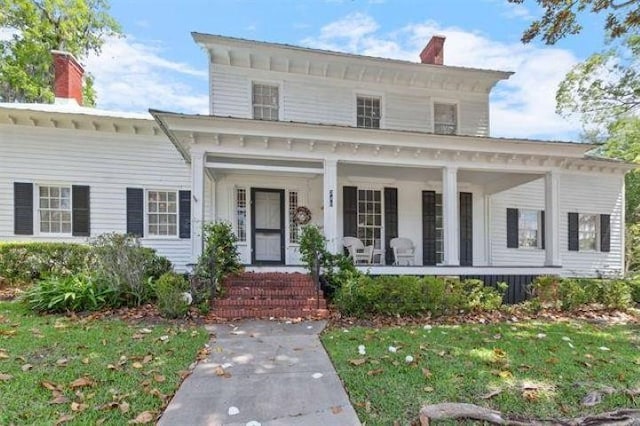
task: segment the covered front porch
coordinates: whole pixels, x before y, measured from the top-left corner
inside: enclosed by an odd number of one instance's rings
[[[241,259],[251,271],[303,271],[299,254],[300,223],[293,220],[298,207],[307,207],[311,217],[309,223],[317,225],[325,235],[328,250],[335,253],[343,251],[344,237],[355,237],[375,250],[371,262],[358,267],[373,274],[462,275],[537,275],[562,272],[561,235],[560,176],[585,170],[607,171],[607,165],[584,157],[585,145],[558,142],[547,150],[545,142],[460,136],[445,136],[413,132],[276,122],[209,116],[192,116],[168,113],[155,113],[180,151],[191,164],[192,180],[192,233],[193,255],[195,259],[202,251],[201,225],[206,221],[223,220],[230,222],[237,236]],[[390,246],[391,240],[398,237],[410,240],[414,250],[412,261],[405,265],[396,265]]]

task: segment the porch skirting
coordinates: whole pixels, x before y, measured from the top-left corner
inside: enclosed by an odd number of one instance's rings
[[[385,266],[368,265],[364,266],[357,266],[357,269],[364,273],[372,275],[406,275],[429,276],[454,276],[523,275],[533,276],[548,275],[560,275],[563,269],[559,267],[536,267],[526,266],[522,267],[512,266],[499,267],[493,266],[477,266],[473,267],[453,266]],[[290,266],[286,265],[262,266],[246,265],[245,270],[249,272],[264,272],[307,273],[306,267],[301,266]]]

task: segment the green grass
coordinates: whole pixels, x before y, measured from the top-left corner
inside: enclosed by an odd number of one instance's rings
[[[181,381],[181,373],[196,359],[196,355],[208,338],[207,332],[201,328],[166,323],[153,325],[134,325],[115,319],[83,319],[52,315],[41,316],[31,313],[18,303],[0,302],[0,424],[52,424],[64,415],[74,416],[67,424],[95,424],[101,420],[108,424],[124,424],[146,410],[158,414],[164,403],[177,389]],[[90,379],[93,385],[72,389],[72,381],[84,377]],[[41,384],[45,381],[58,388],[59,392],[48,389]],[[51,403],[56,395],[65,403]]]
[[[530,418],[571,417],[626,407],[640,407],[640,396],[631,397],[623,391],[640,387],[640,325],[597,326],[581,322],[569,323],[526,322],[513,324],[491,325],[435,326],[429,331],[419,327],[385,328],[379,330],[359,327],[347,330],[333,329],[323,335],[322,340],[346,388],[362,422],[371,425],[407,424],[416,419],[422,404],[448,402],[467,402],[499,410],[506,414]],[[603,397],[602,403],[590,409],[581,405],[582,398],[590,391],[601,390],[604,385],[615,388],[616,392]],[[361,343],[366,349],[366,356],[358,355],[358,347]],[[416,359],[410,365],[405,362],[407,354]],[[501,391],[495,396],[483,398],[496,389]],[[389,352],[389,346],[398,347],[397,353]],[[540,332],[547,336],[539,338]]]

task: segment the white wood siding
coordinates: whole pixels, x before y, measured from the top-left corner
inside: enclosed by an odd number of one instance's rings
[[[433,130],[432,104],[434,100],[457,103],[459,114],[459,133],[464,135],[489,136],[489,109],[488,96],[484,94],[414,88],[399,86],[361,82],[352,82],[335,79],[265,71],[253,69],[214,64],[211,73],[211,110],[214,115],[247,118],[252,118],[251,97],[252,81],[278,85],[280,89],[280,120],[350,126],[356,125],[356,96],[360,94],[378,96],[382,98],[382,127],[388,129],[422,131],[429,132]]]
[[[592,276],[599,272],[605,274],[617,274],[622,270],[623,248],[623,179],[617,175],[593,175],[564,173],[559,176],[560,212],[560,233],[559,237],[562,268],[560,273],[570,276]],[[491,257],[493,266],[543,266],[545,259],[544,250],[525,248],[514,249],[506,247],[506,209],[511,208],[544,210],[544,179],[542,178],[500,193],[491,197]],[[568,250],[568,212],[603,214],[611,214],[611,252],[577,252]]]
[[[63,241],[86,242],[85,237],[52,237],[44,235],[25,236],[13,234],[14,213],[13,182],[31,182],[35,184],[73,184],[90,186],[91,220],[91,237],[108,232],[126,232],[126,187],[132,187],[177,190],[190,188],[190,168],[165,136],[147,136],[88,131],[1,125],[0,130],[0,241]],[[191,240],[177,238],[142,238],[142,244],[153,248],[171,260],[177,269],[184,270],[184,265],[191,261]],[[35,222],[34,231],[39,227]]]

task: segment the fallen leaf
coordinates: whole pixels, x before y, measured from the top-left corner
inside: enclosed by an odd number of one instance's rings
[[[21,370],[24,372],[26,372],[32,369],[33,367],[33,365],[31,364],[25,364],[21,366]]]
[[[69,398],[68,398],[63,395],[58,395],[49,402],[52,404],[65,404],[69,402]]]
[[[157,374],[154,374],[154,380],[159,383],[161,383],[165,381],[165,376]]]
[[[152,362],[153,356],[151,355],[147,355],[143,358],[142,363],[144,364],[149,363],[151,360]]]
[[[71,410],[75,412],[79,412],[84,411],[87,407],[87,405],[82,403],[72,402],[71,405]]]
[[[217,376],[221,376],[220,377],[225,375],[225,373],[224,369],[220,366],[216,366],[214,370],[214,372]]]
[[[355,366],[359,366],[365,363],[367,359],[363,358],[357,358],[355,359],[351,359],[350,358],[349,363]]]
[[[432,372],[427,368],[422,368],[422,373],[425,378],[430,378],[432,376]]]
[[[7,381],[12,379],[13,377],[12,375],[4,373],[0,373],[0,381]]]
[[[136,416],[136,418],[127,422],[130,424],[146,424],[152,422],[154,419],[154,414],[148,411],[144,411]]]
[[[510,371],[507,370],[501,371],[497,375],[503,379],[509,379],[513,377],[513,375]]]
[[[239,412],[240,412],[238,408],[234,406],[232,406],[228,408],[228,414],[229,416],[233,416],[239,414]]]
[[[90,363],[90,359],[85,357],[86,358],[84,358],[80,361],[84,364],[88,364]]]
[[[42,381],[40,385],[47,389],[52,391],[59,390],[61,389],[59,385],[54,384],[53,382],[47,381]]]
[[[530,402],[537,401],[539,398],[539,394],[537,390],[535,389],[527,389],[522,392],[522,397],[528,401]]]
[[[145,337],[142,334],[136,333],[132,335],[132,338],[135,339],[142,339]]]
[[[494,348],[493,351],[494,357],[499,359],[504,358],[506,357],[506,353],[501,349],[497,348]]]
[[[69,386],[72,389],[83,387],[92,386],[95,384],[92,380],[86,377],[82,377],[73,381]]]
[[[592,391],[587,394],[582,400],[582,405],[585,406],[589,407],[597,405],[601,403],[602,401],[602,395],[600,392],[596,391]]]
[[[164,336],[160,336],[159,339],[159,340],[164,342],[168,340],[169,338],[169,336],[167,335],[162,335]]]
[[[343,410],[341,406],[332,406],[331,409],[332,414],[338,414],[342,412]]]
[[[73,415],[65,414],[66,415],[62,415],[55,423],[55,426],[65,423],[74,419],[74,417]]]
[[[15,330],[0,330],[0,335],[8,336],[12,336],[16,335],[17,331]]]
[[[130,407],[130,405],[126,402],[124,401],[120,403],[118,408],[119,408],[122,413],[126,413],[129,411]]]
[[[152,330],[148,328],[143,328],[138,331],[143,334],[148,334],[152,333]]]
[[[132,367],[136,369],[140,369],[143,368],[143,364],[139,362],[134,362],[132,365]]]
[[[69,365],[68,364],[68,359],[66,358],[61,358],[56,361],[56,365],[61,367]]]
[[[9,357],[9,356],[6,351],[2,350],[0,350],[0,359],[8,359]]]
[[[382,369],[374,369],[376,370],[371,370],[367,372],[367,375],[371,376],[378,375],[384,372],[384,370]]]
[[[426,392],[434,392],[435,389],[434,388],[430,386],[427,386],[422,389]]]

